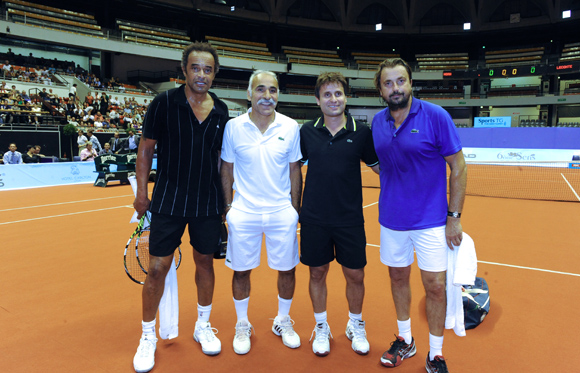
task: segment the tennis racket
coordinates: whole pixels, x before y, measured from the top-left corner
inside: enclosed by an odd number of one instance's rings
[[[140,236],[136,241],[135,251],[135,255],[140,268],[142,272],[146,275],[148,274],[149,264],[149,229],[144,229]],[[177,270],[180,265],[182,256],[181,251],[179,246],[174,252],[174,257],[176,268]]]
[[[139,284],[144,284],[146,277],[146,272],[144,273],[136,255],[137,241],[143,231],[143,227],[145,220],[145,214],[140,220],[135,230],[130,237],[126,245],[124,253],[124,265],[125,271],[129,278],[133,281]]]
[[[221,236],[219,242],[220,249],[214,253],[214,259],[225,259],[227,251],[228,237],[228,229],[225,221],[222,221],[221,230]]]
[[[136,259],[143,273],[147,275],[149,267],[149,237],[150,233],[149,226],[148,224],[147,227],[143,229],[140,234],[135,240],[135,253]],[[174,257],[176,268],[179,268],[181,261],[181,256],[182,258],[180,247],[178,247],[174,252]]]

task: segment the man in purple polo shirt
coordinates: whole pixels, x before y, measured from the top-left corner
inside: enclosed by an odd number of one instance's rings
[[[381,261],[388,266],[399,331],[397,338],[383,355],[380,362],[386,367],[399,366],[404,359],[414,356],[416,352],[415,342],[411,332],[410,308],[411,304],[410,273],[415,250],[426,295],[426,312],[430,332],[429,336],[430,350],[427,355],[426,368],[428,372],[448,372],[442,350],[446,308],[445,284],[447,265],[447,249],[453,249],[452,245],[460,245],[462,237],[462,228],[460,220],[465,194],[467,171],[460,141],[451,117],[445,110],[438,106],[412,97],[412,70],[405,61],[399,58],[386,60],[380,64],[375,77],[375,85],[388,107],[375,115],[372,124],[373,139],[380,164],[381,193],[379,199],[379,221],[381,225]],[[448,204],[446,184],[446,164],[452,169],[449,181],[450,195]]]

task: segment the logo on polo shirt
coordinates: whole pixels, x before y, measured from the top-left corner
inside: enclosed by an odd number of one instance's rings
[[[353,142],[352,139],[348,139],[346,140],[348,143],[352,143]]]
[[[411,133],[419,133],[419,130],[417,129],[413,129],[412,128]]]
[[[278,137],[279,140],[284,141],[286,140],[282,137]]]

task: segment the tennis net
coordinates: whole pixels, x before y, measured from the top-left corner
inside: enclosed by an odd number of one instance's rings
[[[564,201],[580,202],[580,162],[568,162],[564,161],[542,162],[533,161],[529,162],[515,162],[467,162],[468,174],[467,195],[520,199]],[[363,169],[362,177],[363,187],[380,188],[379,177],[370,170]]]

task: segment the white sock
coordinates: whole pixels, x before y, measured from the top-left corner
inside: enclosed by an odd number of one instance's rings
[[[406,343],[409,344],[412,342],[411,324],[411,320],[410,318],[407,320],[403,321],[397,320],[397,323],[399,332],[399,336],[403,337]]]
[[[429,356],[430,360],[432,360],[437,356],[442,356],[442,348],[444,336],[435,336],[430,333],[429,334],[429,341],[430,349]]]
[[[147,322],[142,321],[142,334],[155,337],[156,335],[156,319],[151,320],[153,321]]]
[[[238,300],[234,299],[234,302],[238,321],[243,320],[249,321],[248,318],[247,314],[249,301],[249,297],[241,300]]]
[[[209,322],[209,320],[212,308],[212,304],[211,304],[207,306],[202,306],[198,304],[197,306],[198,316],[198,322]]]
[[[327,322],[327,311],[323,311],[325,312],[318,313],[314,313],[315,320],[317,324],[319,324]]]
[[[353,323],[357,321],[362,321],[362,313],[358,314],[354,314],[349,311],[349,317],[350,319]]]
[[[285,299],[281,298],[278,294],[278,317],[281,317],[288,316],[291,307],[292,299]]]

